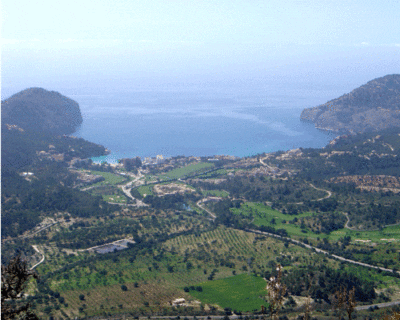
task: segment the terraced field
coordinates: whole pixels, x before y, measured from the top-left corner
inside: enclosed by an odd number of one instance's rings
[[[181,236],[168,241],[163,245],[170,250],[176,249],[180,253],[189,255],[205,261],[208,259],[213,262],[216,266],[221,265],[221,258],[226,265],[234,264],[229,275],[233,269],[238,273],[252,269],[256,272],[262,272],[266,270],[269,261],[275,262],[277,258],[282,259],[290,256],[289,260],[296,264],[304,263],[309,260],[312,254],[310,251],[290,244],[286,247],[284,243],[275,239],[266,237],[260,237],[252,233],[224,227],[220,227],[214,230],[197,235]]]

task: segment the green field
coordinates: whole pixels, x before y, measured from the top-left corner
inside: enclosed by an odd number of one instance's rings
[[[248,215],[252,214],[254,218],[254,224],[258,225],[258,226],[271,224],[270,223],[273,218],[277,224],[283,221],[283,220],[290,221],[297,217],[297,218],[308,217],[314,214],[311,212],[302,213],[297,215],[292,215],[284,214],[277,210],[272,209],[270,206],[265,205],[261,203],[248,202],[244,204],[238,209],[232,209],[232,212],[237,214],[242,213],[240,214]]]
[[[169,179],[178,179],[183,177],[189,175],[196,173],[200,173],[204,171],[208,171],[205,169],[212,169],[214,166],[214,164],[201,162],[202,163],[193,164],[180,168],[174,169],[162,175],[160,175],[160,179],[162,180]]]
[[[381,230],[369,231],[356,231],[348,229],[342,229],[331,232],[329,235],[323,234],[316,234],[307,229],[301,229],[299,225],[284,223],[282,222],[284,221],[288,222],[296,218],[309,217],[316,213],[308,212],[296,215],[286,215],[276,210],[271,209],[270,207],[261,203],[256,203],[248,202],[237,209],[235,208],[231,209],[233,213],[248,216],[252,215],[254,218],[253,223],[258,226],[272,226],[277,229],[284,229],[291,235],[302,237],[321,238],[327,238],[336,241],[345,236],[351,236],[352,240],[362,240],[380,243],[392,242],[396,243],[400,243],[400,225],[386,227]],[[272,219],[276,220],[274,224],[271,223]]]
[[[212,177],[218,176],[222,176],[225,175],[229,172],[234,172],[234,170],[229,170],[229,171],[225,169],[220,169],[216,170],[212,172],[204,174],[199,177],[203,178]]]
[[[400,244],[400,225],[390,226],[386,227],[381,230],[369,231],[357,231],[343,228],[332,232],[328,234],[319,233],[319,234],[313,232],[306,228],[302,228],[298,225],[287,223],[295,218],[299,218],[312,216],[314,213],[307,212],[295,216],[291,215],[286,215],[263,204],[259,203],[250,203],[250,202],[243,205],[238,209],[231,209],[233,213],[248,216],[252,215],[254,219],[253,223],[258,226],[271,226],[277,229],[285,229],[290,236],[305,238],[326,238],[331,241],[338,241],[346,236],[350,236],[352,243],[360,245],[371,245],[376,244],[381,245]],[[372,260],[382,265],[388,259],[391,266],[390,259],[395,261],[395,257],[391,257],[385,252],[380,253],[379,249]],[[275,224],[271,223],[273,218],[274,220]],[[286,219],[286,223],[282,222]]]
[[[125,196],[119,195],[103,195],[103,200],[108,202],[119,203],[126,203],[127,201]]]
[[[277,229],[285,229],[289,235],[293,235],[303,237],[326,237],[323,235],[314,233],[306,229],[301,229],[299,225],[289,224],[288,222],[296,218],[309,217],[316,213],[307,212],[296,215],[292,215],[284,214],[277,210],[275,210],[268,206],[260,203],[247,202],[239,208],[232,208],[231,211],[235,214],[242,214],[246,216],[253,216],[253,223],[257,226],[271,226]]]
[[[395,243],[400,243],[400,225],[396,225],[394,226],[390,226],[386,227],[381,230],[367,231],[358,231],[347,229],[343,229],[335,231],[330,234],[329,238],[333,240],[337,240],[346,236],[351,236],[353,241],[358,240],[362,240],[366,241],[370,240],[371,242],[382,243],[386,243],[390,242]]]
[[[95,171],[91,171],[91,174],[96,175],[100,175],[104,177],[105,179],[106,180],[100,183],[101,184],[111,184],[113,185],[118,184],[127,180],[127,179],[123,177],[120,175],[107,172]]]
[[[262,278],[247,274],[243,274],[234,276],[219,280],[204,282],[196,285],[202,287],[202,291],[190,290],[190,294],[194,297],[198,299],[203,303],[212,304],[216,304],[224,308],[231,308],[232,310],[247,311],[260,310],[262,305],[266,306],[267,302],[263,299],[266,295],[266,281]]]
[[[153,195],[152,186],[145,185],[138,187],[138,191],[142,196],[147,195]]]

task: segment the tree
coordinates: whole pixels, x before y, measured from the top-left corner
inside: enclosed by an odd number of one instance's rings
[[[282,282],[282,265],[278,264],[276,269],[278,273],[276,277],[271,277],[266,287],[268,295],[270,314],[271,319],[276,319],[278,316],[279,310],[283,304],[284,296],[287,290],[286,286]]]
[[[337,290],[335,294],[336,300],[334,306],[335,308],[339,309],[343,309],[347,312],[348,318],[350,320],[352,319],[352,313],[354,312],[356,303],[355,302],[355,290],[354,286],[349,292],[344,286],[342,286]]]
[[[17,318],[27,320],[39,318],[30,310],[30,304],[22,302],[21,300],[28,281],[32,277],[38,280],[38,276],[36,272],[28,269],[26,261],[21,259],[20,255],[16,255],[7,265],[2,266],[1,273],[1,319],[13,319]]]

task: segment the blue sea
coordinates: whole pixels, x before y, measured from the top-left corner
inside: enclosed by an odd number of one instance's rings
[[[336,97],[341,93],[339,88],[331,88],[327,86],[278,85],[228,84],[212,85],[178,85],[146,87],[133,87],[102,90],[86,92],[81,89],[79,93],[67,95],[79,103],[83,117],[83,123],[75,135],[103,145],[112,151],[110,155],[93,159],[97,162],[106,161],[114,164],[119,158],[134,157],[152,157],[160,154],[165,157],[181,155],[190,156],[232,155],[243,157],[262,153],[296,148],[324,147],[335,135],[331,133],[318,130],[311,123],[300,122],[300,113],[304,108],[318,105]]]

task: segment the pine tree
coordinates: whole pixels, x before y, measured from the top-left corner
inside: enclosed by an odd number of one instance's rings
[[[31,304],[21,301],[23,297],[23,292],[28,282],[31,277],[38,279],[38,276],[36,272],[28,269],[26,261],[21,259],[20,255],[16,255],[7,265],[2,266],[1,273],[1,318],[4,320],[19,318],[18,319],[30,320],[39,319],[34,313],[29,310]]]

